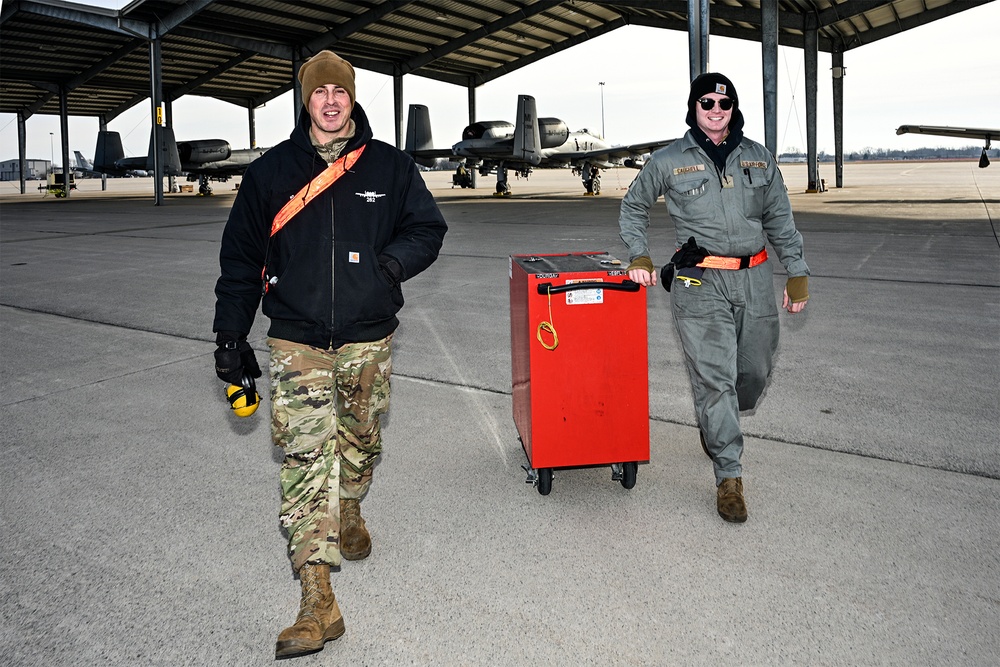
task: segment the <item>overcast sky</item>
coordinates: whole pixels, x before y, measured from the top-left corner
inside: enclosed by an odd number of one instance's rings
[[[844,147],[847,152],[868,147],[905,149],[926,146],[967,146],[969,140],[894,134],[900,124],[1000,127],[1000,50],[996,46],[1000,21],[1000,2],[992,2],[847,52],[844,59]],[[530,65],[478,88],[476,120],[512,120],[518,94],[534,95],[539,115],[562,118],[572,130],[587,128],[621,145],[682,136],[688,85],[688,46],[685,32],[626,26]],[[761,54],[760,43],[712,36],[710,40],[710,70],[722,72],[732,79],[741,99],[748,136],[763,142]],[[211,99],[188,96],[173,102],[174,127],[177,140],[222,138],[238,149],[250,146],[246,110]],[[435,147],[446,147],[458,141],[468,119],[466,89],[408,74],[404,79],[404,109],[413,102],[430,108]],[[779,48],[778,152],[806,149],[804,62],[800,49]],[[392,78],[358,69],[357,98],[370,117],[376,137],[394,143]],[[290,92],[257,110],[257,146],[268,147],[288,137],[294,119]],[[108,127],[121,133],[127,155],[144,155],[148,148],[150,108],[148,99],[110,122]],[[59,117],[35,115],[27,120],[27,158],[60,160]],[[834,152],[830,54],[819,53],[817,150]],[[98,127],[96,118],[70,118],[70,148],[93,158]],[[17,158],[17,127],[13,114],[0,114],[0,160]],[[129,3],[125,0],[82,3],[119,9]]]

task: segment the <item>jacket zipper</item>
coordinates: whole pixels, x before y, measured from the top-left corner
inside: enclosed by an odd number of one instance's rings
[[[330,316],[331,329],[330,330],[330,349],[333,349],[334,344],[333,340],[335,327],[335,300],[334,296],[335,292],[335,268],[336,262],[335,239],[335,210],[333,198],[333,187],[330,190],[331,197],[330,208],[331,213],[330,217],[331,223],[331,245],[330,249],[331,257],[331,293]]]

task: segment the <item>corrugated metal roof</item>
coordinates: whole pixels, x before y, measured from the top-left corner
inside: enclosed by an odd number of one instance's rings
[[[54,0],[4,0],[0,17],[0,112],[58,114],[60,89],[66,89],[69,115],[114,117],[149,96],[149,37],[160,35],[165,101],[192,94],[212,97],[245,107],[257,106],[291,89],[293,58],[306,58],[325,47],[334,49],[360,68],[387,74],[416,74],[464,86],[480,85],[561,50],[628,24],[687,31],[687,0],[587,2],[580,0],[446,0],[341,2],[334,0],[287,2],[275,0],[137,0],[118,12]],[[992,0],[779,0],[779,44],[801,47],[807,26],[816,27],[820,51],[846,51]],[[710,5],[711,34],[759,41],[760,0],[716,0]]]

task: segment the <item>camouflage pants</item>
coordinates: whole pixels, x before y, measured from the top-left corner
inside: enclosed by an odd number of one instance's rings
[[[340,498],[363,499],[371,483],[372,467],[381,453],[379,416],[389,408],[391,356],[391,335],[381,340],[368,343],[346,344],[335,350],[327,350],[269,337],[273,442],[285,451],[279,479],[282,493],[280,520],[289,537],[289,555],[295,572],[307,563],[326,563],[337,567],[341,561],[339,544]]]

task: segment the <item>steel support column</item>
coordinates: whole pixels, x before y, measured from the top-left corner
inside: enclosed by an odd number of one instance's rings
[[[805,85],[806,95],[807,155],[808,179],[807,192],[813,193],[820,191],[820,183],[817,159],[817,90],[818,68],[818,34],[815,24],[815,19],[810,14],[804,35]]]
[[[303,100],[301,86],[298,80],[299,69],[303,63],[303,59],[299,51],[295,49],[292,62],[292,88],[293,114],[292,125],[293,129],[297,125],[299,114],[303,107]]]
[[[761,34],[762,56],[763,92],[763,104],[765,139],[765,146],[776,159],[778,154],[777,139],[777,112],[778,44],[779,10],[777,0],[761,0]]]
[[[69,163],[69,153],[68,104],[68,94],[65,86],[60,85],[59,90],[59,109],[61,140],[61,154],[63,189],[66,197],[70,197],[71,187],[71,178],[72,170]]]
[[[150,156],[153,161],[153,167],[154,205],[160,206],[164,203],[163,185],[164,169],[164,162],[162,148],[163,135],[161,124],[163,120],[161,107],[162,103],[162,66],[161,45],[159,36],[155,35],[149,41],[149,66],[150,70],[152,137],[150,144]]]
[[[688,0],[688,26],[689,48],[690,80],[692,80],[699,75],[708,71],[709,59],[709,0]]]
[[[20,194],[25,194],[26,190],[26,171],[27,167],[26,154],[26,118],[23,112],[17,112],[17,119],[18,150],[19,160],[19,172]]]
[[[403,142],[404,133],[403,120],[403,76],[400,74],[393,74],[393,81],[394,113],[395,144],[398,149],[402,149],[404,145]]]
[[[173,128],[172,117],[173,119],[172,105],[172,101],[164,101],[165,115],[165,122],[167,127]],[[167,177],[167,184],[168,182],[167,192],[174,193],[180,192],[176,181],[176,175],[170,173]],[[172,133],[172,134],[176,142],[176,134]]]
[[[475,121],[476,111],[476,87],[470,84],[467,89],[468,111],[468,122],[471,126]],[[475,189],[477,186],[477,169],[469,169],[467,164],[467,170],[471,180],[471,188]]]
[[[835,184],[837,188],[843,188],[843,170],[844,164],[843,141],[843,81],[846,71],[843,65],[844,55],[842,51],[836,49],[832,54],[832,80],[835,152]]]
[[[105,115],[98,116],[99,132],[107,132],[107,121]],[[101,188],[102,192],[107,190],[107,174],[102,172],[101,175]],[[94,158],[96,161],[96,153]]]
[[[248,109],[248,129],[250,148],[256,148],[255,115],[255,107],[251,106]]]

